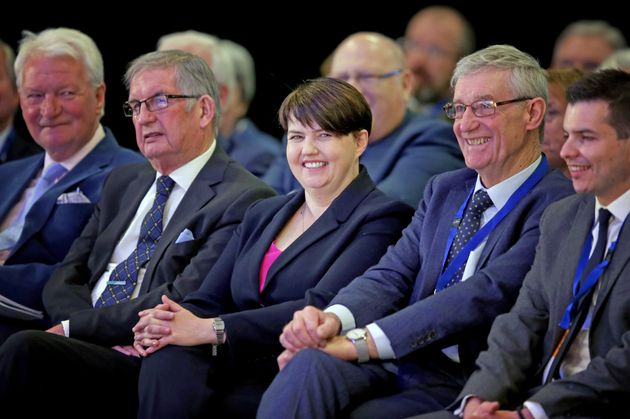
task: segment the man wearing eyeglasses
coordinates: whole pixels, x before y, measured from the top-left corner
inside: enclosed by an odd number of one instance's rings
[[[16,62],[16,79],[20,104],[25,122],[32,137],[45,151],[33,156],[0,164],[0,289],[0,295],[37,311],[43,310],[41,291],[55,268],[65,257],[73,242],[80,234],[101,196],[103,183],[114,167],[145,160],[137,153],[120,147],[111,131],[100,124],[105,104],[105,89],[102,57],[92,38],[76,30],[65,28],[55,28],[36,34],[28,32],[22,40]],[[50,325],[38,312],[28,315],[18,310],[5,310],[0,310],[0,343],[17,330],[28,328],[44,329]]]
[[[100,417],[113,417],[125,412],[133,416],[137,391],[135,373],[140,361],[132,347],[134,326],[139,311],[160,304],[162,294],[176,301],[197,288],[218,258],[249,205],[259,199],[273,195],[273,190],[228,157],[215,141],[220,113],[217,84],[206,62],[197,56],[180,51],[165,51],[146,54],[132,62],[126,74],[129,98],[122,108],[134,124],[138,147],[150,163],[130,166],[112,172],[105,185],[102,199],[80,237],[75,241],[67,257],[53,275],[43,294],[45,308],[55,324],[48,333],[34,331],[15,334],[0,348],[0,404],[5,408],[19,408],[22,416],[28,416],[24,401],[37,394],[50,411],[71,412],[74,404],[59,402],[66,396],[85,400],[100,396],[106,403],[96,408]]]
[[[475,368],[474,360],[486,344],[487,333],[494,318],[510,308],[532,263],[539,236],[539,219],[544,209],[551,203],[574,192],[571,185],[560,172],[550,170],[539,148],[547,97],[545,72],[532,57],[510,46],[498,45],[474,53],[459,61],[453,76],[454,102],[445,106],[447,116],[454,119],[454,129],[468,168],[437,175],[427,185],[423,201],[402,237],[377,264],[340,291],[325,311],[309,307],[295,313],[293,321],[286,325],[280,339],[286,350],[278,359],[281,371],[262,398],[258,418],[322,418],[339,416],[357,418],[400,418],[444,408],[456,398],[466,379]]]
[[[418,205],[427,182],[432,175],[463,167],[461,152],[457,145],[450,124],[414,114],[407,109],[412,87],[412,75],[405,67],[404,57],[401,47],[393,40],[379,33],[361,32],[347,37],[335,50],[329,76],[349,82],[364,95],[372,111],[373,123],[368,145],[360,161],[366,168],[374,181],[383,192],[414,207]],[[274,163],[263,179],[280,193],[287,193],[300,187],[290,170],[285,156],[281,156]]]

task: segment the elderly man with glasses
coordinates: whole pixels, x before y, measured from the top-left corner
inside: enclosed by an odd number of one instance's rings
[[[251,203],[274,194],[266,185],[228,157],[215,141],[220,113],[217,84],[204,59],[181,51],[147,53],[132,62],[126,75],[130,98],[122,109],[133,121],[138,147],[149,162],[129,166],[113,171],[105,184],[102,198],[86,227],[44,289],[43,298],[46,311],[57,324],[46,332],[30,331],[14,334],[0,349],[0,403],[9,416],[36,417],[40,406],[46,406],[47,414],[57,413],[72,417],[90,416],[74,400],[95,400],[93,409],[98,417],[135,416],[137,371],[141,362],[132,347],[134,326],[139,311],[160,304],[163,294],[177,301],[200,285],[206,274],[215,263]],[[40,404],[27,403],[37,393]]]
[[[463,167],[463,160],[449,123],[414,114],[407,107],[412,88],[412,74],[405,66],[404,54],[400,46],[393,40],[378,33],[360,32],[347,37],[335,50],[329,76],[349,82],[363,94],[369,104],[373,117],[372,129],[368,145],[359,162],[364,165],[379,188],[388,195],[416,207],[430,177],[439,173]],[[291,173],[285,156],[279,156],[263,179],[280,193],[287,193],[301,187]]]
[[[474,361],[486,344],[487,333],[494,318],[511,307],[533,259],[539,236],[539,219],[544,209],[551,203],[574,192],[571,185],[561,173],[550,170],[539,146],[547,99],[547,83],[544,71],[532,57],[510,46],[500,45],[486,48],[459,61],[453,76],[454,103],[446,105],[447,116],[454,118],[454,129],[468,168],[435,176],[427,185],[423,201],[402,237],[377,264],[340,291],[323,312],[311,306],[295,313],[292,322],[286,325],[280,340],[286,350],[278,359],[282,370],[266,392],[259,409],[259,418],[324,418],[336,416],[358,418],[400,418],[444,408],[452,402],[475,367]]]

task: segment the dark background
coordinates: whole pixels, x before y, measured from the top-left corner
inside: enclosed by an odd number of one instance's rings
[[[275,115],[279,105],[292,88],[302,80],[319,76],[320,63],[347,35],[359,31],[376,31],[395,38],[403,35],[407,22],[415,12],[430,3],[408,1],[368,0],[360,2],[322,1],[303,2],[286,7],[276,3],[252,5],[246,2],[237,3],[166,1],[167,7],[158,8],[157,4],[115,6],[102,3],[71,7],[66,5],[48,9],[17,5],[18,11],[9,16],[4,14],[0,28],[0,37],[15,48],[23,29],[38,32],[46,28],[64,26],[81,30],[93,38],[103,54],[107,87],[106,112],[103,123],[111,128],[122,144],[135,149],[135,141],[131,122],[122,115],[121,106],[128,96],[121,79],[129,60],[154,49],[157,39],[163,34],[191,29],[205,32],[240,43],[252,52],[257,68],[257,92],[249,115],[264,130],[277,137],[282,134]],[[619,27],[630,40],[630,20],[616,8],[605,2],[593,2],[587,7],[578,7],[574,4],[515,1],[492,4],[479,1],[449,2],[469,19],[476,31],[478,48],[499,43],[511,44],[535,56],[544,67],[548,67],[555,38],[567,24],[578,19],[603,19]],[[106,19],[103,12],[87,12],[96,9],[108,8],[107,15],[116,15],[114,19]],[[551,13],[555,9],[562,9],[562,13]]]

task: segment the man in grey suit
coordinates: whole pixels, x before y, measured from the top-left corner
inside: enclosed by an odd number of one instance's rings
[[[478,353],[485,348],[487,333],[494,318],[510,308],[532,263],[539,236],[538,223],[543,210],[551,203],[573,192],[570,184],[558,171],[550,171],[540,148],[540,138],[547,98],[545,72],[532,57],[510,46],[496,45],[460,59],[453,76],[454,102],[445,106],[447,116],[454,119],[454,129],[468,168],[435,176],[426,187],[423,201],[402,237],[377,264],[340,291],[324,312],[311,307],[295,313],[293,321],[286,326],[280,339],[286,350],[279,358],[280,367],[286,365],[264,395],[259,411],[259,418],[350,416],[354,418],[400,418],[444,408],[455,399],[472,370]]]
[[[199,57],[180,51],[165,51],[143,55],[131,63],[126,75],[130,91],[124,110],[126,115],[132,118],[139,148],[150,164],[135,165],[113,171],[105,185],[102,198],[86,227],[44,290],[44,305],[52,319],[59,322],[47,332],[31,331],[15,334],[0,348],[0,404],[28,416],[23,410],[38,407],[25,402],[36,393],[48,408],[72,415],[72,408],[79,408],[80,404],[54,402],[68,394],[78,401],[113,390],[134,395],[128,404],[123,396],[96,409],[99,415],[134,414],[137,379],[125,372],[141,362],[131,346],[133,339],[132,326],[136,323],[138,311],[158,305],[163,294],[177,300],[196,289],[218,258],[249,205],[259,199],[273,195],[271,189],[232,160],[216,145],[215,137],[220,110],[216,82],[207,64]]]
[[[535,260],[512,310],[495,321],[488,339],[489,347],[477,360],[479,370],[471,376],[460,395],[465,404],[457,403],[453,407],[463,407],[463,418],[622,417],[630,394],[630,306],[628,299],[630,289],[630,229],[625,225],[630,207],[630,75],[618,70],[605,70],[591,75],[570,86],[567,92],[568,106],[564,121],[566,140],[560,155],[566,160],[577,194],[549,206],[541,220],[541,236]],[[450,412],[439,412],[421,417],[454,417]]]

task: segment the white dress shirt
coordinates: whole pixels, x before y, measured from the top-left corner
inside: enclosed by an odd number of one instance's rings
[[[129,226],[115,247],[105,272],[101,275],[91,293],[92,304],[94,305],[107,286],[107,282],[115,267],[129,257],[137,246],[142,222],[146,215],[150,211],[156,192],[156,181],[145,194]],[[210,159],[216,147],[216,141],[213,141],[211,146],[205,152],[169,174],[175,183],[166,203],[163,215],[163,229],[165,229],[192,183],[202,169]],[[138,279],[131,298],[137,297],[141,286],[146,269],[142,268],[138,274]],[[66,337],[70,335],[70,326],[68,320],[64,320],[62,323]],[[161,175],[158,171],[154,179],[157,180]]]

